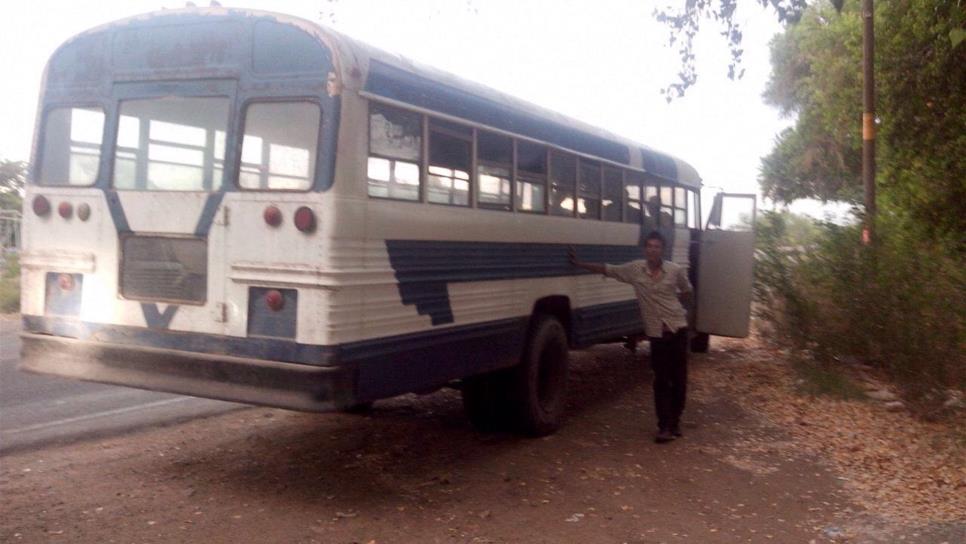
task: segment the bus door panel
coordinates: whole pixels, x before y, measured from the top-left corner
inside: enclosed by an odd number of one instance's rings
[[[754,226],[756,210],[756,195],[719,193],[715,198],[706,230],[701,233],[698,271],[696,328],[698,332],[731,337],[745,337],[749,335],[753,279],[754,245]]]

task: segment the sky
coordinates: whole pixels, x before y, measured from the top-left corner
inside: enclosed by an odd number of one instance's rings
[[[773,13],[752,2],[741,2],[737,17],[744,31],[744,78],[736,82],[727,79],[728,47],[711,21],[696,41],[698,83],[683,97],[668,103],[659,90],[674,81],[680,66],[677,51],[667,45],[668,30],[653,19],[653,9],[666,5],[663,0],[222,0],[221,5],[287,13],[329,26],[368,43],[459,75],[677,156],[696,167],[708,188],[744,193],[757,193],[760,158],[770,152],[777,133],[794,122],[760,99],[770,72],[768,41],[782,30]],[[47,59],[64,40],[88,28],[128,16],[164,8],[184,8],[185,1],[151,0],[37,0],[2,3],[0,14],[6,29],[0,36],[0,67],[6,79],[0,94],[0,159],[29,160],[41,76]],[[833,208],[803,202],[793,208],[820,217]]]

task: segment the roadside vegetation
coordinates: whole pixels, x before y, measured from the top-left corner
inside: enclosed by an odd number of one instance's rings
[[[20,271],[19,260],[16,255],[12,254],[3,258],[2,262],[2,269],[0,269],[0,314],[11,313],[15,313],[19,311],[20,305]]]
[[[19,312],[20,303],[20,270],[19,259],[12,239],[6,239],[6,236],[0,236],[0,282],[0,314]],[[7,212],[19,212],[22,207],[23,193],[27,167],[25,162],[6,160],[0,160],[0,210]]]
[[[759,224],[756,296],[760,315],[768,321],[775,336],[793,349],[805,390],[842,397],[856,394],[845,368],[869,365],[891,379],[909,407],[920,416],[935,417],[963,407],[962,392],[966,385],[966,183],[966,93],[966,43],[962,29],[966,21],[963,2],[911,0],[876,5],[877,177],[879,213],[874,243],[864,246],[860,226],[814,222],[785,213],[766,213]],[[772,41],[772,75],[764,98],[796,122],[778,137],[772,153],[762,160],[761,183],[764,196],[786,204],[802,197],[850,202],[862,218],[861,149],[861,20],[858,2],[845,2],[841,12],[825,1],[807,6],[798,22]]]
[[[807,392],[852,398],[862,393],[843,371],[847,365],[867,365],[881,370],[896,384],[911,407],[922,416],[939,416],[954,403],[947,402],[966,386],[966,301],[966,270],[961,256],[916,231],[884,222],[876,246],[858,245],[860,227],[815,223],[810,240],[793,243],[802,230],[789,229],[789,224],[808,220],[782,213],[765,213],[759,224],[756,296],[760,316],[768,321],[775,336],[795,349],[798,369]]]

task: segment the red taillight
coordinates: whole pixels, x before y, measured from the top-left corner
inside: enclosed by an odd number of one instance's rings
[[[283,218],[282,213],[278,207],[274,206],[269,206],[265,208],[263,214],[263,218],[267,224],[273,227],[278,227],[282,222]]]
[[[38,195],[33,199],[32,204],[32,208],[35,214],[42,217],[47,215],[50,213],[51,207],[49,200],[43,195]]]
[[[58,213],[63,219],[68,219],[72,216],[73,212],[73,206],[68,202],[61,202],[58,207]]]
[[[68,274],[60,274],[58,277],[58,284],[62,291],[72,291],[75,286],[75,281],[72,275]]]
[[[285,302],[284,297],[280,291],[276,290],[270,290],[265,294],[264,299],[266,304],[269,309],[276,312],[280,311],[284,308]]]
[[[294,220],[295,225],[298,230],[305,233],[309,233],[315,230],[316,226],[316,219],[313,211],[309,208],[304,206],[297,209],[295,213]]]
[[[83,203],[78,206],[77,210],[77,214],[78,218],[82,221],[87,221],[89,218],[91,213],[91,209],[89,205],[85,203]]]

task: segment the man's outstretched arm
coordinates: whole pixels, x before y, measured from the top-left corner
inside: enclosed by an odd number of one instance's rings
[[[604,264],[596,263],[582,262],[577,259],[575,250],[571,247],[569,250],[569,255],[570,263],[574,266],[588,271],[593,273],[602,274],[602,275],[606,273],[606,269]]]

